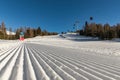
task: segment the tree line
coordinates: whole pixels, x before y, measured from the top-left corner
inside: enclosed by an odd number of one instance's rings
[[[94,22],[88,23],[88,21],[86,21],[84,26],[83,29],[79,30],[77,30],[75,31],[80,33],[80,35],[88,36],[97,37],[100,39],[105,40],[109,40],[115,38],[120,38],[120,24],[114,25],[115,26],[110,26],[108,23],[104,24],[97,24]],[[90,17],[91,22],[93,19],[93,17]]]
[[[40,27],[36,28],[25,27],[23,28],[22,26],[20,29],[19,27],[16,31],[16,36],[15,34],[16,39],[19,39],[20,32],[23,32],[24,34],[24,38],[30,38],[38,36],[44,36],[53,35],[57,35],[59,33],[55,32],[49,32],[46,30],[42,30]]]
[[[39,27],[35,28],[27,27],[21,27],[16,29],[15,31],[12,31],[12,27],[11,26],[8,30],[6,27],[4,22],[2,22],[0,26],[0,39],[7,39],[8,40],[19,39],[21,31],[22,32],[24,33],[24,38],[30,38],[38,36],[43,36],[52,35],[56,35],[59,33],[55,32],[48,32],[47,30],[43,30]],[[12,33],[13,32],[16,34],[14,36]],[[7,31],[9,31],[9,34],[7,34]]]
[[[99,37],[101,39],[109,39],[116,38],[120,38],[120,24],[114,25],[115,26],[111,26],[108,24],[103,24],[105,25],[92,23],[88,24],[86,23],[85,25],[84,32],[82,31],[80,31],[81,36],[82,35],[95,37]]]

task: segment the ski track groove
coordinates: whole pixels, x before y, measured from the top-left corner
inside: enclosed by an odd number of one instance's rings
[[[1,64],[0,69],[1,72],[0,73],[1,75],[2,71],[6,70],[2,68],[4,68],[8,65],[10,61],[13,57],[15,54],[16,51],[17,53],[17,49],[18,51],[20,46],[18,46],[12,53],[8,55],[8,57],[3,60],[0,64]]]
[[[60,62],[52,58],[51,56],[45,55],[47,57],[53,62],[59,66],[65,71],[72,75],[73,77],[74,75],[76,79],[86,80],[90,80],[89,79],[78,73],[73,70],[67,66]],[[42,51],[41,53],[43,53]]]
[[[108,72],[106,72],[103,70],[89,65],[82,63],[80,64],[85,65],[81,67],[85,68],[90,67],[92,69],[102,73],[104,72],[104,74],[108,74],[108,75],[113,77],[117,77],[117,79],[120,79],[120,76],[118,75],[113,74]],[[59,57],[53,57],[56,58],[59,62],[59,58],[58,60]],[[70,59],[69,58],[69,60],[70,60]],[[64,59],[64,61],[65,61],[65,60]],[[72,60],[71,59],[71,61],[72,61]]]
[[[55,64],[49,60],[44,56],[40,56],[38,53],[37,56],[39,56],[45,64],[46,64],[53,69],[53,72],[55,72],[59,74],[62,78],[60,79],[58,79],[59,80],[61,80],[63,78],[63,80],[68,80],[66,79],[71,80],[76,80],[74,78],[65,72],[61,69]],[[55,80],[58,80],[56,79],[58,78],[56,77],[55,76]],[[50,79],[53,80],[54,78]],[[65,77],[65,75],[66,75],[66,76]]]
[[[94,77],[95,78],[90,79],[92,80],[93,79],[102,80],[102,79],[94,75],[90,74],[86,72],[88,74]],[[83,72],[85,72],[84,70]],[[49,59],[49,61],[50,61],[50,60]],[[61,66],[60,65],[60,67],[61,67]],[[86,79],[87,79],[87,78],[86,77]]]
[[[13,48],[9,48],[5,50],[0,52],[0,56],[1,58],[4,54],[5,56],[5,52],[6,53],[12,49],[15,49]]]
[[[106,72],[104,70],[101,69],[99,69],[95,67],[93,68],[93,66],[90,65],[89,67],[91,68],[91,67],[94,69],[92,71],[96,69],[97,70],[98,69],[99,72],[98,73],[100,75],[104,76],[104,77],[107,77],[109,80],[111,79],[111,80],[117,80],[120,79],[120,76],[115,74],[117,74],[109,73],[109,72]],[[109,75],[109,76],[103,75],[103,74],[100,74],[104,72]],[[112,77],[115,77],[115,79],[113,78]],[[112,76],[112,77],[109,77],[109,76]],[[101,72],[102,70],[103,72]],[[49,55],[49,54],[46,54]],[[59,57],[56,57],[59,58]],[[73,61],[71,60],[71,61]],[[47,52],[48,53],[48,52]],[[50,52],[49,53],[50,53]],[[88,65],[87,65],[88,66]],[[84,66],[83,67],[84,67]],[[94,68],[95,68],[95,69]],[[95,72],[95,71],[94,72]],[[101,72],[101,73],[100,72]]]
[[[94,60],[92,60],[89,56],[87,60],[85,56],[80,56],[80,58],[78,59],[73,58],[66,55],[65,56],[60,54],[62,52],[58,52],[57,49],[60,49],[57,47],[47,48],[51,46],[46,46],[46,47],[41,45],[28,43],[24,43],[18,42],[15,46],[9,47],[1,51],[0,52],[0,80],[120,80],[120,72],[119,63],[118,66],[116,65],[107,64],[103,62],[98,62]],[[85,54],[80,54],[83,55]],[[69,56],[69,53],[68,54]]]
[[[80,70],[82,71],[89,75],[94,76],[92,77],[95,77],[90,80],[95,79],[99,79],[103,80],[101,78],[89,73],[90,72],[88,72],[84,70]],[[64,60],[63,58],[62,62]],[[48,54],[47,53],[47,55],[48,55]],[[65,64],[66,64],[66,63],[65,62]],[[75,65],[75,67],[76,67],[76,66]],[[107,79],[108,79],[108,78],[107,77]]]
[[[37,80],[36,77],[35,73],[33,69],[33,67],[31,61],[30,56],[27,50],[26,45],[24,48],[24,53],[25,51],[24,56],[24,74],[23,79],[26,80]]]
[[[19,52],[20,53],[21,53],[20,55],[19,53],[18,55],[15,63],[12,71],[13,75],[12,73],[9,79],[10,80],[16,80],[18,76],[17,77],[18,73],[19,75],[18,70],[20,66],[19,64],[20,64],[22,54],[22,50],[24,48],[21,48]],[[25,46],[20,46],[23,47]],[[19,79],[21,80],[20,77]]]
[[[9,80],[11,74],[16,60],[18,55],[19,55],[19,52],[21,48],[21,46],[19,46],[17,52],[15,53],[11,56],[9,61],[7,63],[9,64],[7,64],[3,67],[1,72],[0,73],[1,77],[0,75],[1,79],[2,80]]]
[[[120,69],[117,67],[116,66],[112,67],[109,65],[105,65],[100,63],[94,62],[91,60],[87,60],[87,59],[83,57],[85,59],[77,60],[77,62],[80,61],[78,62],[83,62],[88,64],[93,65],[97,67],[102,67],[102,70],[104,67],[105,70],[109,70],[117,73],[120,73]],[[65,56],[60,56],[63,57]],[[70,59],[69,57],[68,59]],[[50,51],[49,52],[50,54]],[[51,53],[52,53],[52,52],[51,51]],[[67,57],[66,56],[66,58],[67,58]],[[73,60],[73,59],[72,58],[72,60]],[[75,62],[75,59],[74,60]],[[119,75],[120,75],[120,74],[119,74]]]
[[[31,49],[30,51],[28,47],[28,51],[30,55],[30,57],[32,61],[33,67],[35,71],[36,77],[37,79],[42,80],[42,79],[45,80],[50,80],[50,79],[42,67],[39,63],[35,56],[34,55],[31,51]]]
[[[4,54],[10,50],[15,48],[16,47],[18,46],[15,46],[21,44],[19,43],[14,44],[16,45],[14,46],[13,46],[6,48],[6,47],[2,49],[4,50],[1,50],[0,55],[0,57],[4,55]]]
[[[10,49],[4,52],[4,54],[0,56],[1,58],[0,57],[0,62],[2,62],[8,55],[9,57],[9,53],[10,54],[15,50],[13,49],[18,48],[16,47],[11,49]]]
[[[89,63],[99,66],[103,66],[105,68],[109,68],[114,70],[120,72],[120,67],[115,66],[107,64],[102,63],[98,63],[94,61],[92,61],[92,59],[84,57],[82,57],[81,56],[80,61],[82,60],[83,61],[87,61],[85,62]],[[54,49],[50,50],[49,51],[49,52],[54,53]],[[79,61],[78,59],[77,61]]]
[[[105,73],[109,75],[109,76],[116,77],[119,79],[120,79],[120,75],[119,77],[120,74],[118,75],[107,72],[103,70],[90,65],[84,63],[80,61],[82,65],[85,65],[81,67],[84,67],[85,66],[97,71],[100,71],[102,74],[104,72]],[[73,61],[72,59],[71,61]],[[58,57],[57,56],[57,58],[58,58]],[[70,59],[69,58],[69,60],[70,60]],[[78,61],[78,63],[79,63],[79,62]]]

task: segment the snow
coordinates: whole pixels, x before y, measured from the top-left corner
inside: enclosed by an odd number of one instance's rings
[[[113,41],[120,42],[120,38],[115,38],[113,39],[111,40]]]
[[[81,36],[79,37],[80,39],[79,38],[77,42],[75,37],[77,36],[71,37],[68,39],[69,38],[61,38],[58,36],[49,36],[51,37],[47,36],[43,36],[45,37],[38,37],[31,39],[26,40],[27,42],[39,44],[46,45],[55,46],[68,48],[77,49],[84,51],[93,52],[93,54],[95,53],[96,55],[96,53],[100,55],[107,55],[111,56],[109,55],[116,56],[120,56],[120,44],[119,42],[115,40],[111,41],[99,41],[97,38],[96,41],[93,41],[96,39],[94,39],[90,37]],[[71,41],[70,38],[71,38],[73,39]],[[68,34],[67,36],[69,36]],[[82,38],[82,42],[81,40]]]
[[[100,41],[96,38],[97,39],[91,37],[79,36],[75,34],[71,34],[67,33],[69,34],[63,34],[64,38],[59,35],[55,36],[38,36],[34,38],[25,39],[25,41],[13,40],[0,40],[0,45],[1,43],[0,50],[0,80],[120,80],[120,53],[120,44],[119,39],[115,39],[111,41]]]
[[[15,35],[17,33],[14,32],[6,31],[7,35]]]
[[[77,33],[68,33],[64,34],[61,34],[64,38],[72,40],[80,40],[78,41],[84,40],[82,41],[88,40],[86,41],[94,40],[98,40],[98,37],[91,37],[81,36]]]

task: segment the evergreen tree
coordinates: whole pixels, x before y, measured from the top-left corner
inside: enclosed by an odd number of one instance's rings
[[[42,32],[40,27],[38,27],[37,30],[37,35],[41,35],[41,31]]]
[[[16,39],[19,39],[20,31],[20,29],[17,29],[16,32],[16,36],[15,34]]]
[[[1,24],[1,28],[2,32],[4,35],[4,40],[6,37],[6,30],[5,23],[3,21]]]

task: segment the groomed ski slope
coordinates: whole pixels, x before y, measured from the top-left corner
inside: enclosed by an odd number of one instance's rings
[[[61,38],[58,36],[53,36],[49,37],[38,37],[30,39],[28,39],[22,42],[23,41],[6,41],[5,43],[1,42],[2,44],[6,44],[4,46],[0,47],[1,51],[0,52],[0,80],[120,80],[120,58],[119,53],[120,43],[118,42],[94,41],[80,42],[72,41]],[[114,53],[112,52],[114,49]],[[109,51],[108,53],[106,52]]]

